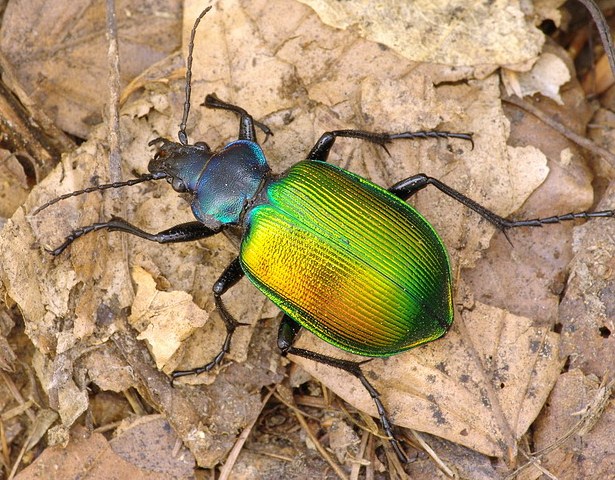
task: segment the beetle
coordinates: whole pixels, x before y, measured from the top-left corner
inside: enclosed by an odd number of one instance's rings
[[[226,231],[236,232],[241,238],[239,253],[213,285],[214,300],[227,331],[220,351],[210,362],[198,368],[173,372],[172,379],[213,370],[229,351],[234,333],[241,324],[229,313],[221,297],[244,276],[283,311],[277,342],[281,355],[296,355],[349,372],[361,382],[375,403],[384,430],[397,456],[402,462],[408,461],[377,391],[361,370],[361,362],[344,360],[293,346],[302,328],[343,350],[367,357],[387,357],[442,337],[453,323],[453,284],[448,253],[438,234],[422,215],[405,201],[422,189],[430,185],[479,214],[503,232],[516,227],[536,227],[570,220],[615,216],[615,211],[581,212],[527,220],[508,220],[496,214],[437,179],[421,173],[401,181],[386,189],[326,161],[337,138],[354,138],[384,147],[394,140],[422,138],[452,138],[473,142],[472,134],[435,131],[380,133],[357,130],[336,130],[323,133],[304,159],[278,175],[272,172],[256,137],[256,128],[271,136],[271,130],[238,106],[208,94],[203,105],[208,108],[229,111],[239,117],[238,139],[215,151],[203,142],[189,143],[186,128],[190,105],[192,56],[196,29],[210,7],[201,12],[192,28],[187,61],[186,96],[177,142],[159,137],[149,143],[158,149],[148,166],[149,174],[127,181],[101,185],[63,195],[39,207],[34,214],[60,200],[88,192],[133,185],[141,182],[166,179],[177,193],[188,194],[195,220],[155,233],[146,232],[119,217],[73,230],[51,254],[58,256],[77,238],[97,230],[119,231],[161,243],[184,242],[202,239]]]

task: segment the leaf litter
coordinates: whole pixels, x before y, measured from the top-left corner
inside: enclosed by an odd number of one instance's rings
[[[207,26],[197,33],[193,80],[193,108],[189,122],[189,138],[219,145],[236,135],[236,118],[195,106],[209,92],[246,109],[276,132],[263,146],[274,171],[281,171],[303,157],[323,131],[344,128],[392,131],[432,129],[474,133],[475,149],[459,140],[400,142],[390,146],[391,157],[377,147],[353,141],[338,141],[329,160],[386,186],[419,171],[444,181],[502,216],[531,214],[532,198],[540,198],[535,216],[562,211],[547,175],[555,170],[575,211],[592,206],[591,178],[577,149],[544,127],[535,127],[542,137],[562,145],[555,155],[529,141],[510,142],[511,121],[504,115],[498,74],[486,74],[501,65],[531,66],[543,44],[530,24],[528,38],[536,43],[522,58],[498,59],[488,56],[468,61],[463,68],[418,62],[361,36],[361,29],[338,30],[325,26],[309,8],[284,0],[269,2],[219,2],[205,20]],[[166,415],[202,467],[222,462],[238,433],[261,412],[259,389],[280,382],[282,369],[275,352],[275,322],[259,320],[274,315],[262,296],[244,280],[225,297],[226,304],[241,321],[253,325],[236,334],[228,363],[219,371],[188,379],[187,383],[212,385],[180,387],[174,392],[143,378],[147,367],[133,359],[132,374],[112,376],[91,366],[103,361],[119,366],[126,362],[118,350],[128,326],[113,320],[126,318],[147,343],[153,359],[165,372],[206,363],[220,345],[224,331],[213,309],[211,285],[234,256],[234,245],[223,237],[204,240],[197,244],[155,245],[134,238],[102,233],[85,236],[55,260],[39,247],[56,247],[70,230],[119,212],[146,231],[157,231],[192,219],[188,207],[167,185],[139,185],[117,193],[121,201],[99,194],[68,200],[31,218],[19,208],[2,233],[2,283],[7,295],[21,308],[27,334],[39,352],[36,374],[67,430],[88,407],[86,384],[101,384],[116,392],[134,386]],[[568,246],[572,227],[545,228],[536,233],[510,232],[512,246],[487,223],[437,192],[423,191],[412,201],[441,234],[450,252],[456,277],[458,314],[452,331],[442,340],[385,360],[374,360],[364,365],[396,424],[429,433],[513,465],[520,444],[558,378],[561,367],[558,334],[552,330],[558,318],[557,287],[565,262],[542,262],[545,257],[560,255],[569,260]],[[151,154],[146,142],[159,135],[175,137],[183,99],[182,81],[147,83],[142,96],[125,104],[122,119],[122,144],[125,176],[144,171]],[[95,128],[88,141],[62,159],[62,164],[34,190],[26,202],[26,212],[59,194],[89,186],[94,178],[105,178],[105,129]],[[292,359],[356,408],[375,414],[373,403],[360,386],[345,374],[301,359]],[[514,265],[540,263],[539,270],[521,270],[522,285],[511,288],[492,252],[495,244]],[[541,291],[537,310],[529,300],[509,305],[507,299],[481,294],[481,280],[511,298],[521,290]],[[338,356],[342,353],[306,334],[299,345]],[[184,36],[203,5],[189,1],[185,7]],[[190,416],[172,405],[181,394],[192,407]],[[539,261],[530,259],[535,247],[547,242]],[[284,22],[272,21],[280,11],[286,12]],[[412,30],[420,31],[421,23],[413,21]],[[558,112],[571,114],[566,104]],[[529,119],[511,122],[513,128]]]

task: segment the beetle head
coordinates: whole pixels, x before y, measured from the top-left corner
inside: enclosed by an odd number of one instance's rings
[[[183,145],[177,142],[173,142],[166,139],[158,138],[149,143],[150,145],[161,142],[162,144],[152,160],[148,163],[148,171],[153,174],[164,174],[166,179],[172,186],[174,190],[181,193],[189,191],[194,192],[198,180],[206,165],[213,153],[205,142],[198,142],[193,145]]]

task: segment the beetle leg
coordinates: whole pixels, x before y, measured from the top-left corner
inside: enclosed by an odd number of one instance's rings
[[[502,217],[491,211],[437,179],[428,176],[424,174],[418,174],[401,181],[390,187],[388,191],[400,198],[406,200],[420,190],[429,185],[433,185],[442,192],[460,203],[473,210],[485,219],[503,231],[511,228],[526,227],[535,227],[579,219],[615,217],[615,210],[608,210],[592,212],[575,212],[543,218],[515,220],[509,220]]]
[[[202,366],[193,369],[176,371],[171,374],[173,380],[180,377],[190,375],[195,375],[212,370],[215,366],[220,364],[226,354],[230,351],[231,339],[237,327],[245,324],[237,322],[227,310],[222,300],[221,296],[239,281],[244,275],[240,262],[239,257],[237,257],[227,267],[217,281],[214,283],[213,290],[216,307],[220,313],[225,324],[227,333],[222,348],[212,361]]]
[[[379,415],[382,426],[397,456],[402,463],[408,463],[407,458],[399,442],[393,432],[392,426],[378,392],[366,378],[361,369],[361,363],[334,358],[311,351],[294,347],[293,344],[296,339],[301,327],[298,323],[286,314],[282,318],[278,334],[278,347],[284,357],[288,354],[300,356],[327,365],[346,371],[360,380],[365,389],[367,390],[375,404]]]
[[[471,142],[473,147],[472,134],[466,133],[457,133],[441,131],[428,131],[404,132],[395,134],[385,133],[379,133],[357,130],[337,130],[335,131],[325,132],[316,143],[307,156],[307,160],[313,160],[326,162],[331,149],[337,137],[355,138],[367,141],[381,146],[388,153],[386,145],[394,140],[401,139],[450,138],[455,138],[467,140]]]
[[[180,224],[155,234],[148,233],[129,223],[125,220],[119,217],[114,217],[108,222],[97,223],[74,230],[68,235],[63,243],[59,247],[49,252],[55,256],[61,254],[72,242],[86,234],[99,230],[104,229],[111,231],[120,231],[128,233],[150,241],[155,241],[159,243],[172,243],[192,241],[211,236],[219,232],[219,230],[214,230],[197,221]]]
[[[440,181],[424,174],[418,174],[401,181],[390,187],[388,191],[401,199],[406,200],[419,191],[429,185],[434,186],[447,195],[476,212],[488,221],[500,229],[503,230],[510,227],[511,222],[498,215]]]
[[[241,140],[248,140],[256,143],[255,125],[263,131],[266,135],[265,142],[269,135],[274,135],[270,128],[261,122],[255,121],[251,115],[247,111],[240,107],[220,100],[215,94],[208,94],[202,106],[209,108],[226,110],[234,112],[240,116],[240,124],[238,138]]]

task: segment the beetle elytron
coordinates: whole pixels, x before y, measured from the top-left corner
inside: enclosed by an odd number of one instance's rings
[[[197,19],[191,33],[184,111],[177,142],[159,138],[149,143],[160,145],[148,168],[150,174],[132,180],[93,187],[59,197],[39,208],[35,213],[61,199],[87,192],[130,185],[144,181],[166,179],[176,191],[190,194],[192,210],[197,220],[153,234],[147,233],[118,217],[75,230],[52,253],[57,256],[76,239],[95,230],[121,231],[160,243],[192,241],[211,236],[231,227],[241,230],[242,238],[239,255],[225,270],[213,286],[215,304],[225,322],[227,333],[220,352],[211,362],[199,368],[174,372],[173,378],[208,371],[220,363],[229,350],[234,331],[240,325],[226,309],[221,297],[245,275],[284,312],[278,335],[278,346],[283,355],[297,355],[344,370],[358,378],[374,400],[384,429],[398,457],[406,462],[405,453],[395,435],[378,393],[361,371],[360,363],[338,359],[292,346],[301,327],[341,349],[368,357],[386,357],[436,339],[445,334],[453,320],[452,281],[447,251],[432,226],[404,201],[429,184],[476,212],[501,230],[524,226],[537,226],[580,218],[615,216],[613,211],[573,213],[541,219],[513,221],[502,218],[434,178],[419,173],[385,189],[345,170],[327,163],[329,152],[338,137],[356,138],[383,146],[392,140],[433,137],[456,138],[472,141],[471,135],[446,132],[406,132],[394,134],[349,130],[330,131],[323,134],[304,160],[278,175],[272,173],[256,140],[255,126],[270,134],[266,126],[255,121],[244,109],[208,95],[204,102],[205,107],[233,112],[240,117],[239,139],[214,152],[204,143],[189,144],[185,130],[190,104],[190,72],[195,31],[209,7]]]

